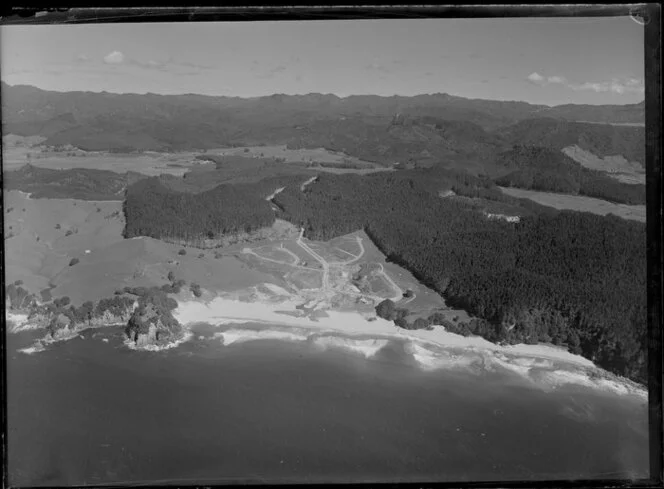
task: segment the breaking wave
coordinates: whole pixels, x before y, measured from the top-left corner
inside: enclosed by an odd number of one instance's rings
[[[26,348],[21,349],[17,350],[22,353],[30,355],[32,354],[41,352],[45,350],[45,346],[40,342],[36,342],[34,345]]]
[[[223,345],[228,346],[235,343],[239,344],[250,341],[263,340],[300,341],[308,341],[309,335],[306,331],[293,329],[288,331],[276,329],[247,329],[233,328],[222,332],[215,333],[212,337],[220,339]]]
[[[372,357],[388,344],[389,339],[373,338],[354,338],[330,334],[323,334],[303,328],[294,328],[282,329],[272,328],[266,329],[233,328],[213,334],[213,338],[220,339],[223,345],[228,346],[252,341],[267,340],[272,340],[292,342],[308,342],[320,349],[335,348],[362,355],[366,358]]]
[[[175,340],[162,345],[158,345],[150,344],[141,346],[137,345],[134,341],[129,338],[124,339],[124,344],[130,349],[137,351],[141,351],[158,352],[175,348],[184,343],[189,341],[193,337],[193,333],[187,330],[179,338]]]
[[[409,341],[404,346],[404,351],[412,356],[412,357],[423,370],[451,369],[455,368],[468,369],[484,363],[483,357],[478,353],[473,351],[469,351],[465,353],[457,353],[436,348],[434,345],[413,341]]]
[[[404,351],[410,355],[420,368],[427,371],[449,369],[461,369],[475,374],[479,371],[498,372],[516,376],[528,382],[533,386],[545,390],[554,390],[565,386],[576,385],[614,394],[632,396],[643,400],[647,399],[647,392],[643,387],[628,380],[609,374],[598,369],[581,366],[563,368],[553,360],[523,356],[510,355],[495,351],[467,349],[456,352],[419,341],[408,341],[404,346]]]
[[[354,353],[360,354],[366,358],[370,358],[374,356],[389,343],[389,339],[357,339],[333,335],[322,335],[314,337],[313,342],[317,347],[324,349],[330,348],[341,349]]]

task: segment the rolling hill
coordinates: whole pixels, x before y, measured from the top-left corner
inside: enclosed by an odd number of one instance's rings
[[[640,127],[619,127],[602,124],[585,124],[574,121],[609,122],[644,122],[644,104],[625,106],[584,106],[570,105],[550,107],[518,102],[467,99],[440,93],[410,97],[351,96],[343,98],[328,94],[287,95],[279,94],[248,99],[194,95],[119,94],[82,92],[51,92],[28,86],[11,86],[2,83],[3,134],[46,137],[45,145],[70,145],[86,150],[123,152],[196,150],[235,145],[278,144],[309,148],[323,147],[344,152],[351,156],[383,164],[408,161],[425,166],[442,162],[460,166],[490,161],[486,156],[515,144],[536,144],[560,149],[575,144],[600,156],[619,154],[631,161],[644,162],[644,130]]]

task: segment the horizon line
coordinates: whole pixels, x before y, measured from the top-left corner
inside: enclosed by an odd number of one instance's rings
[[[414,98],[420,96],[445,96],[468,100],[474,100],[511,103],[521,103],[533,106],[538,106],[552,108],[568,105],[574,105],[578,106],[585,105],[601,107],[602,106],[631,106],[645,104],[645,98],[639,102],[633,103],[620,104],[566,103],[554,105],[550,105],[541,103],[534,103],[523,100],[509,100],[493,99],[473,98],[450,94],[445,92],[425,93],[421,93],[410,95],[392,94],[394,95],[361,94],[339,95],[332,93],[313,92],[288,94],[284,93],[275,93],[263,95],[249,96],[227,95],[214,95],[190,92],[186,92],[174,94],[162,94],[151,92],[117,92],[86,90],[57,90],[41,88],[35,85],[23,84],[11,85],[4,81],[0,82],[8,87],[28,87],[47,92],[59,93],[63,94],[68,93],[90,93],[94,94],[131,95],[145,96],[149,95],[167,97],[192,96],[249,100],[279,96],[291,97],[316,95],[327,96],[332,96],[342,100],[353,97],[406,98]]]

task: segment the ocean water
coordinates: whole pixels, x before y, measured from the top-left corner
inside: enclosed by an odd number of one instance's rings
[[[303,341],[270,339],[222,344],[214,328],[200,325],[189,342],[162,352],[133,351],[124,346],[121,327],[87,331],[79,338],[48,346],[45,351],[29,355],[16,351],[32,343],[36,332],[8,335],[8,452],[10,485],[48,486],[122,483],[197,484],[253,482],[281,483],[288,482],[457,481],[646,478],[648,474],[648,434],[646,402],[577,386],[562,387],[552,392],[539,391],[516,377],[497,372],[469,373],[459,370],[423,370],[405,353],[402,345],[392,340],[370,359],[356,352]]]

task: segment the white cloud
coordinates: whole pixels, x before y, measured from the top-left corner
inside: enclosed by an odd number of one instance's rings
[[[107,64],[122,64],[124,61],[124,55],[122,52],[118,51],[113,51],[104,57],[104,62]]]
[[[545,86],[554,84],[563,86],[574,91],[592,91],[600,93],[609,92],[617,94],[636,93],[644,93],[644,83],[643,79],[631,77],[629,78],[613,78],[609,81],[573,83],[568,81],[565,77],[556,75],[545,77],[533,71],[527,78],[528,81],[539,86]]]
[[[544,82],[545,78],[541,75],[536,72],[532,72],[527,78],[530,82],[537,84],[541,84]]]
[[[587,82],[580,84],[570,84],[569,87],[577,91],[583,91],[588,90],[600,93],[603,92],[609,92],[618,94],[633,93],[644,93],[644,83],[642,79],[632,78],[623,79],[619,78],[613,78],[609,81],[599,82]]]
[[[567,82],[566,78],[561,76],[551,76],[547,78],[547,82],[553,84],[566,84]]]

